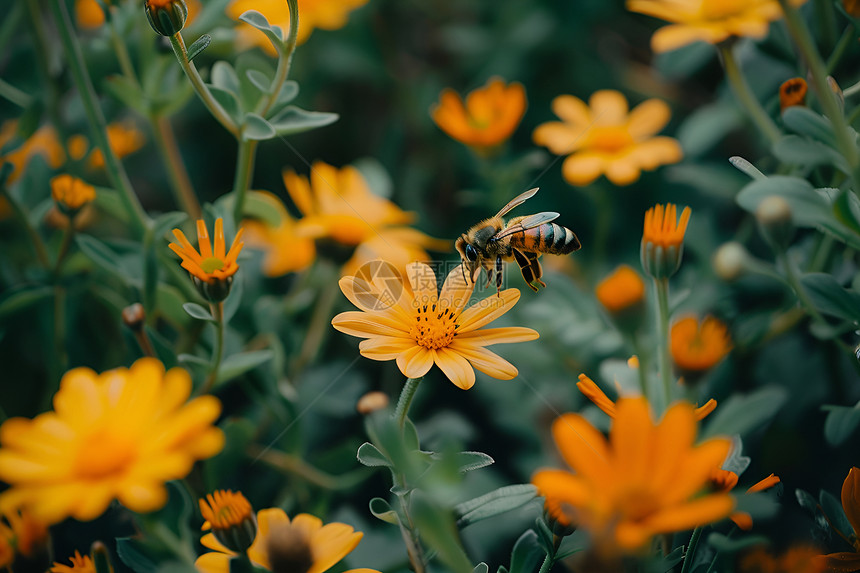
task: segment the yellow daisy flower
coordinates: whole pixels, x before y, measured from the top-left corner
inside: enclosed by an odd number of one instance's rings
[[[217,541],[232,552],[245,552],[253,543],[257,533],[257,522],[250,503],[239,491],[235,493],[230,490],[218,490],[199,500],[199,508],[205,521],[202,527],[204,531],[211,530]]]
[[[461,389],[470,389],[475,383],[475,368],[497,379],[512,379],[519,373],[513,365],[484,347],[492,344],[521,342],[537,339],[539,333],[529,328],[519,327],[481,328],[512,309],[520,297],[518,289],[506,289],[466,309],[475,285],[465,277],[464,269],[459,265],[450,271],[438,295],[435,271],[423,263],[412,263],[407,266],[407,276],[411,289],[402,288],[397,292],[392,292],[391,284],[374,279],[372,284],[357,276],[348,276],[340,279],[341,290],[360,311],[341,313],[332,320],[334,328],[349,335],[365,338],[359,345],[361,355],[374,360],[395,360],[401,372],[410,379],[424,376],[435,363],[452,382]]]
[[[674,274],[680,266],[683,253],[684,238],[691,215],[690,207],[684,207],[679,220],[677,216],[677,207],[673,204],[662,205],[658,204],[647,210],[644,218],[643,233],[640,248],[640,259],[644,270],[651,276],[658,279],[666,278]]]
[[[345,26],[350,12],[366,4],[369,0],[301,0],[299,7],[299,25],[297,39],[298,44],[304,43],[315,28],[327,30],[336,30]],[[288,6],[284,0],[234,0],[228,6],[226,11],[229,17],[236,19],[248,10],[255,10],[263,14],[271,25],[280,26],[286,35],[290,22]],[[239,23],[236,29],[238,43],[243,50],[257,45],[274,58],[277,52],[263,33],[244,23]]]
[[[673,323],[670,332],[670,349],[673,360],[678,368],[686,374],[699,373],[709,370],[722,360],[730,351],[732,347],[731,342],[726,325],[712,316],[705,317],[701,322],[691,315],[680,319]]]
[[[252,545],[247,549],[247,555],[254,565],[273,571],[290,571],[296,573],[323,573],[341,560],[357,546],[363,535],[347,524],[331,523],[324,525],[320,518],[307,514],[298,514],[291,520],[281,508],[260,509],[257,513],[258,529]],[[210,533],[201,538],[201,544],[214,551],[203,554],[194,562],[198,570],[204,573],[229,573],[231,557],[237,554],[218,542],[214,534]],[[351,573],[370,570],[353,570]]]
[[[67,174],[61,174],[51,179],[50,184],[52,197],[56,204],[63,210],[67,212],[73,212],[78,210],[88,203],[96,199],[96,195],[95,188],[82,180]]]
[[[190,375],[180,367],[165,371],[161,361],[143,357],[128,369],[120,368],[99,374],[87,368],[76,368],[66,373],[54,398],[54,409],[33,419],[11,418],[0,427],[0,479],[12,486],[0,495],[0,510],[22,507],[30,511],[34,518],[50,525],[70,517],[86,522],[100,516],[115,498],[134,512],[150,512],[162,507],[168,498],[164,482],[185,477],[196,460],[208,458],[220,451],[224,440],[222,432],[212,424],[220,413],[220,402],[212,396],[201,396],[188,402],[192,385]]]
[[[87,555],[81,556],[80,552],[76,550],[74,556],[69,558],[72,565],[70,566],[55,562],[53,566],[50,570],[51,573],[96,573],[95,566],[91,558]]]
[[[782,12],[778,0],[627,0],[627,10],[652,16],[672,23],[655,31],[651,41],[652,49],[656,52],[670,51],[697,41],[701,41],[717,44],[733,36],[744,37],[762,38],[768,34],[769,22],[782,18]],[[804,4],[806,0],[790,0],[791,5],[798,6]]]
[[[496,77],[490,79],[484,87],[474,90],[467,95],[465,101],[453,90],[447,89],[441,93],[439,103],[431,107],[431,116],[440,129],[459,142],[483,151],[501,144],[511,136],[519,124],[526,110],[526,98],[525,89],[521,83],[514,82],[506,86],[503,79]]]
[[[585,186],[604,174],[615,185],[628,185],[638,180],[641,170],[653,170],[662,165],[676,163],[682,159],[683,153],[677,141],[669,137],[656,135],[669,121],[671,113],[667,103],[657,99],[650,99],[640,104],[628,113],[628,104],[624,95],[614,90],[600,90],[591,96],[588,104],[571,95],[557,96],[552,103],[553,111],[563,121],[543,123],[534,130],[533,139],[536,144],[547,147],[555,154],[568,156],[562,165],[562,174],[567,182],[575,186]]]
[[[215,223],[214,251],[209,238],[208,230],[204,220],[197,220],[197,231],[199,252],[193,246],[180,229],[174,229],[173,233],[179,244],[172,243],[168,245],[182,260],[181,266],[187,270],[193,277],[203,282],[211,283],[232,278],[238,270],[237,258],[244,244],[241,240],[243,232],[242,228],[237,232],[230,249],[226,254],[225,240],[223,228],[223,219],[218,218]]]
[[[712,469],[721,465],[730,451],[731,441],[724,438],[712,438],[694,447],[697,425],[693,406],[682,402],[673,404],[657,424],[652,421],[648,402],[642,398],[624,398],[619,400],[608,440],[584,418],[577,414],[564,414],[553,423],[552,432],[561,455],[573,471],[546,469],[537,472],[531,480],[545,498],[548,511],[562,524],[580,527],[589,531],[597,556],[606,559],[617,559],[619,554],[637,553],[644,549],[655,535],[690,529],[728,517],[734,506],[734,499],[726,492],[706,493]]]

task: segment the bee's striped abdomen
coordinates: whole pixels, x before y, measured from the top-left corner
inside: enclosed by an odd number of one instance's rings
[[[575,234],[565,227],[552,223],[548,223],[529,229],[524,232],[511,235],[511,244],[516,247],[520,247],[526,250],[558,255],[565,255],[580,249],[581,245]]]

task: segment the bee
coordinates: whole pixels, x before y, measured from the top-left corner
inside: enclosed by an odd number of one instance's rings
[[[495,273],[495,281],[498,294],[502,283],[502,261],[512,259],[516,261],[527,284],[534,292],[547,285],[541,280],[542,270],[538,258],[541,253],[565,255],[580,249],[582,245],[572,230],[551,222],[560,216],[555,212],[545,212],[512,218],[506,223],[502,217],[510,211],[535,195],[539,188],[533,188],[514,198],[493,217],[475,225],[457,239],[455,246],[461,256],[464,269],[468,266],[470,279],[474,284],[476,271],[483,267],[486,272],[488,286],[492,281],[491,273]]]

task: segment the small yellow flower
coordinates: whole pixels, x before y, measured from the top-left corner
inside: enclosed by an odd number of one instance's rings
[[[670,331],[670,349],[673,360],[679,369],[686,374],[701,373],[710,369],[718,363],[728,354],[732,347],[731,342],[726,325],[714,317],[707,316],[700,322],[695,317],[689,316],[680,319],[673,324]]]
[[[151,358],[141,358],[128,369],[120,368],[100,374],[86,368],[76,368],[66,373],[54,398],[54,409],[32,419],[10,418],[0,426],[0,479],[11,487],[0,495],[0,511],[21,507],[31,512],[34,518],[50,525],[69,517],[87,522],[101,515],[115,498],[134,512],[149,512],[162,507],[168,498],[164,482],[185,477],[196,460],[208,458],[220,451],[224,440],[222,432],[212,424],[220,413],[220,402],[212,396],[201,396],[186,403],[191,393],[191,378],[185,370],[176,367],[166,372],[161,362]]]
[[[343,277],[339,283],[344,294],[361,311],[343,312],[331,320],[334,328],[349,335],[365,338],[359,346],[362,355],[375,361],[396,360],[399,370],[410,379],[424,376],[435,363],[452,382],[461,389],[470,389],[475,383],[475,368],[497,379],[513,379],[519,373],[513,365],[484,347],[492,344],[522,342],[536,339],[540,335],[532,329],[521,327],[481,328],[511,309],[520,297],[518,289],[507,289],[465,309],[474,287],[459,265],[450,271],[438,295],[435,271],[423,263],[412,263],[406,267],[411,289],[402,288],[392,293],[391,283],[374,280],[372,284],[357,276]]]
[[[326,30],[336,30],[345,26],[350,12],[366,4],[369,0],[302,0],[299,4],[299,25],[297,39],[298,44],[304,43],[315,28]],[[227,6],[227,15],[236,20],[247,10],[255,10],[263,14],[271,25],[280,26],[286,35],[290,22],[288,6],[284,0],[234,0]],[[243,50],[257,45],[272,56],[277,56],[276,51],[264,34],[247,24],[241,22],[236,29],[238,43]]]
[[[656,52],[666,52],[699,41],[717,44],[733,36],[761,38],[767,35],[770,22],[782,18],[782,12],[778,0],[627,0],[627,10],[652,16],[670,22],[668,26],[658,29],[651,38],[652,49]],[[790,0],[791,5],[798,6],[804,4],[806,0]]]
[[[788,108],[794,106],[801,106],[805,105],[805,99],[808,89],[807,82],[802,78],[796,77],[788,80],[781,84],[779,91],[780,107],[782,113]]]
[[[677,216],[677,207],[673,204],[662,205],[658,204],[646,211],[644,219],[643,234],[641,242],[640,257],[644,270],[651,276],[657,279],[667,278],[675,273],[680,266],[683,250],[684,237],[691,214],[689,207],[685,207],[678,221]]]
[[[482,151],[495,147],[506,141],[517,128],[526,110],[526,98],[525,89],[521,83],[514,82],[506,86],[501,78],[495,77],[490,79],[484,87],[472,91],[466,96],[465,103],[457,93],[450,89],[446,89],[441,93],[439,103],[431,107],[431,115],[435,123],[453,139]]]
[[[596,286],[595,293],[600,303],[611,313],[615,314],[621,312],[642,302],[645,295],[645,284],[640,275],[628,265],[621,265]]]
[[[76,549],[75,556],[68,558],[72,565],[70,566],[55,562],[53,566],[50,570],[51,573],[96,573],[95,566],[91,558],[87,555],[82,556]]]
[[[580,392],[611,418],[615,419],[617,410],[616,405],[600,388],[594,381],[584,374],[580,374],[576,385]],[[700,421],[706,417],[716,409],[718,403],[713,399],[709,399],[703,406],[694,408],[694,412],[696,421]],[[627,363],[632,368],[639,368],[637,358],[634,366],[631,362],[634,357]]]
[[[269,212],[276,214],[279,221],[278,226],[273,226],[263,221],[255,219],[246,219],[241,226],[245,231],[245,240],[249,246],[263,251],[262,271],[266,277],[277,277],[289,273],[303,270],[311,265],[317,256],[313,239],[298,234],[298,221],[292,217],[278,197],[268,192],[255,192],[256,197],[267,204]]]
[[[706,493],[712,469],[723,463],[732,445],[726,438],[713,438],[694,446],[697,426],[693,405],[678,402],[667,410],[662,420],[656,424],[652,421],[648,402],[642,398],[624,398],[619,400],[608,440],[584,418],[577,414],[564,414],[553,423],[552,432],[561,455],[573,471],[545,469],[537,472],[531,479],[545,499],[547,510],[560,522],[575,525],[588,531],[597,555],[605,559],[617,558],[619,553],[637,553],[645,548],[654,535],[692,529],[727,517],[734,507],[734,499],[725,492]]]
[[[553,111],[563,121],[543,123],[534,130],[533,139],[536,144],[547,147],[555,154],[568,156],[562,165],[562,174],[567,182],[575,186],[585,186],[604,174],[614,185],[628,185],[639,179],[642,170],[653,170],[660,166],[679,162],[684,155],[677,141],[670,137],[656,135],[669,121],[671,113],[667,103],[657,99],[646,100],[628,113],[628,104],[624,95],[614,90],[601,90],[592,95],[587,106],[581,99],[568,95],[557,96],[552,103]]]
[[[362,532],[355,532],[352,526],[341,523],[331,523],[324,525],[320,519],[308,514],[298,514],[291,520],[281,508],[260,509],[257,513],[258,530],[253,543],[246,552],[253,564],[271,571],[289,571],[293,573],[322,573],[336,564],[357,546],[363,536]],[[221,544],[211,532],[201,539],[202,544],[213,551],[200,556],[195,563],[198,570],[204,573],[228,573],[230,558],[237,554]]]
[[[67,212],[72,212],[77,211],[96,198],[96,192],[94,187],[79,179],[68,174],[62,174],[51,179],[50,184],[51,188],[52,198],[61,209]]]
[[[34,156],[41,155],[52,169],[56,169],[63,165],[66,159],[64,151],[54,128],[48,125],[41,126],[19,147],[5,154],[2,153],[2,149],[13,140],[17,132],[18,122],[14,120],[5,122],[0,129],[0,164],[7,162],[13,166],[13,170],[9,176],[8,183],[13,183],[23,174],[27,166]]]
[[[193,278],[206,283],[213,283],[230,279],[238,270],[237,258],[244,244],[241,240],[243,229],[239,229],[232,243],[229,252],[225,253],[226,249],[222,218],[218,218],[215,223],[214,251],[209,238],[208,230],[204,220],[197,220],[197,231],[199,252],[192,245],[180,229],[174,229],[173,234],[179,243],[172,243],[168,245],[182,260],[181,266],[187,270]]]
[[[108,142],[111,149],[118,158],[122,158],[139,150],[145,144],[145,138],[141,131],[131,122],[125,122],[123,123],[113,123],[107,126],[107,132]],[[103,155],[100,149],[94,148],[89,155],[88,166],[96,169],[103,168],[105,164]]]
[[[205,521],[202,527],[204,531],[211,530],[217,541],[232,551],[244,552],[253,544],[257,531],[257,522],[250,503],[240,492],[233,493],[229,490],[218,490],[199,500],[200,511]]]

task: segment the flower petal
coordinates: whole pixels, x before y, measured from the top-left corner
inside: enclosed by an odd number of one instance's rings
[[[630,113],[628,119],[628,131],[633,138],[637,140],[649,137],[654,135],[664,128],[669,121],[671,116],[671,111],[668,105],[664,101],[657,99],[649,99],[635,107]]]
[[[380,336],[405,337],[409,334],[404,325],[389,314],[354,311],[340,313],[332,319],[332,326],[339,331],[354,336],[365,338]]]
[[[556,419],[552,426],[552,433],[557,447],[565,462],[585,480],[596,483],[610,483],[610,454],[607,442],[603,435],[581,416],[577,414],[564,414]]]
[[[409,378],[419,378],[425,375],[429,371],[433,364],[433,353],[425,347],[414,345],[396,357],[396,362],[402,373]]]
[[[484,348],[465,345],[456,341],[450,347],[451,351],[458,353],[471,363],[473,367],[494,378],[504,380],[509,380],[515,378],[518,374],[518,369],[504,359],[492,352]]]
[[[382,336],[363,340],[359,345],[360,353],[367,358],[380,361],[396,359],[399,355],[416,346],[415,341],[410,338],[390,337],[380,337]]]
[[[576,186],[584,186],[590,184],[595,180],[604,172],[606,161],[604,154],[586,151],[581,151],[566,158],[562,166],[562,173],[565,180],[570,184]]]
[[[439,295],[440,305],[451,309],[452,313],[457,314],[464,308],[472,294],[475,284],[468,280],[462,264],[454,267],[449,273],[446,278]]]
[[[453,350],[444,348],[440,348],[435,351],[435,362],[452,383],[463,390],[467,390],[473,386],[475,382],[475,375],[474,370],[467,360],[457,352]]]
[[[507,343],[513,343],[529,341],[539,338],[539,333],[532,329],[524,327],[502,327],[496,328],[474,330],[457,335],[455,342],[459,342],[465,345],[467,342],[470,347],[481,347],[494,344]]]
[[[595,125],[616,125],[623,124],[627,118],[628,110],[628,105],[627,100],[624,95],[615,90],[599,90],[591,95],[589,102],[592,117]]]
[[[490,296],[465,310],[461,315],[459,321],[458,335],[476,330],[498,318],[504,314],[514,306],[520,297],[520,292],[516,289],[507,289],[502,291],[496,296]]]

